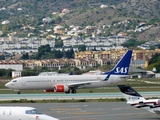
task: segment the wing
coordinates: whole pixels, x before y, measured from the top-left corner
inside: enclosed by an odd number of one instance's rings
[[[88,81],[90,82],[85,82],[71,83],[67,84],[69,88],[73,88],[77,89],[78,88],[82,88],[87,85],[91,85],[90,84],[99,82],[101,81]]]

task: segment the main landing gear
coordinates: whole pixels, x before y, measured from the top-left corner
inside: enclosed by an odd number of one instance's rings
[[[71,89],[66,92],[64,93],[69,94],[70,92],[70,90],[73,95],[74,93],[75,95],[76,91],[75,89]]]
[[[19,92],[18,90],[17,94],[21,94],[20,90]]]
[[[72,89],[72,93],[75,94],[76,92],[76,90],[74,89]]]

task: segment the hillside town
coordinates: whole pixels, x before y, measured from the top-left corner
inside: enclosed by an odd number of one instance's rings
[[[113,23],[115,24],[105,24],[97,26],[93,25],[82,26],[74,25],[75,24],[66,27],[66,26],[59,24],[55,24],[51,26],[46,27],[46,25],[51,23],[54,20],[50,17],[46,17],[41,20],[42,24],[39,25],[40,28],[35,28],[29,25],[24,25],[20,28],[19,28],[21,32],[16,32],[13,31],[7,34],[8,37],[0,37],[0,53],[3,54],[12,54],[31,53],[29,52],[35,53],[41,45],[44,45],[49,44],[52,49],[58,49],[63,50],[61,49],[67,50],[71,47],[73,47],[75,52],[79,50],[74,46],[81,45],[86,45],[88,51],[89,50],[94,50],[92,49],[101,50],[108,50],[116,46],[120,46],[127,41],[132,38],[129,34],[130,33],[140,33],[145,31],[153,27],[153,26],[149,24],[146,22],[140,21],[133,26],[131,26],[134,22],[134,20],[130,19],[126,19],[119,21]],[[106,33],[106,31],[112,28],[113,29],[117,29],[121,26],[128,26],[128,27],[125,32],[123,30],[119,30],[116,34],[112,33]],[[57,15],[61,17],[71,12],[71,10],[64,8],[60,13],[56,12],[53,12],[52,15]],[[63,41],[63,45],[62,48],[59,48],[55,47],[55,39],[59,39]],[[139,46],[139,48],[146,49],[150,49],[150,45],[153,45],[153,41],[152,41]],[[8,25],[12,22],[8,20],[5,20],[1,22],[2,26]],[[29,35],[25,37],[17,37],[17,35],[21,33],[25,33],[25,32]],[[102,4],[99,8],[103,9],[110,6]],[[40,34],[38,35],[40,36],[35,36],[34,30],[35,30],[37,29]],[[23,11],[23,8],[17,8],[17,11]],[[160,43],[158,41],[154,41],[155,45]],[[4,11],[8,9],[3,7],[3,8],[0,9]],[[0,31],[0,35],[3,35],[3,31]],[[43,29],[45,30],[40,30]],[[33,36],[35,37],[30,37]]]
[[[122,58],[122,57],[128,49],[126,48],[116,48],[114,49],[113,49],[105,51],[92,51],[76,52],[74,58],[74,59],[63,58],[59,59],[53,59],[35,60],[1,60],[0,63],[0,68],[3,69],[7,69],[11,68],[15,70],[20,71],[27,69],[33,69],[38,66],[39,67],[46,67],[50,69],[56,68],[60,70],[66,65],[70,65],[71,68],[76,67],[83,70],[84,69],[87,67],[92,67],[105,66],[111,64],[116,64],[119,59]],[[131,66],[135,68],[138,67],[145,68],[148,66],[148,62],[152,57],[154,55],[157,53],[160,53],[160,49],[155,49],[157,50],[133,50],[131,65]]]
[[[42,31],[41,30],[42,34],[47,34],[46,38],[41,37],[16,37],[17,32],[13,32],[9,34],[8,33],[8,37],[0,37],[0,53],[3,54],[15,54],[30,53],[34,53],[38,51],[38,46],[39,48],[42,44],[43,45],[49,44],[52,49],[61,50],[67,50],[73,47],[74,51],[78,51],[77,47],[75,46],[81,45],[85,45],[87,50],[94,50],[92,49],[101,50],[109,50],[115,47],[120,46],[127,41],[132,38],[126,34],[128,33],[122,32],[117,33],[119,34],[113,35],[109,35],[105,37],[100,36],[101,33],[105,34],[103,28],[105,28],[106,26],[104,26],[100,29],[99,27],[91,26],[87,26],[82,30],[80,30],[80,26],[76,26],[72,25],[69,30],[68,29],[60,25],[58,25],[53,28],[53,30],[51,29],[46,30],[46,32]],[[136,26],[135,30],[127,30],[129,31],[136,32],[134,33],[141,32],[147,30],[150,26],[146,27],[146,24],[143,22]],[[144,49],[150,49],[150,46],[156,45],[160,43],[157,41],[148,41],[143,44],[138,46],[139,48]],[[113,27],[117,25],[124,24],[126,25],[130,22],[127,20],[125,20],[114,24],[113,26],[109,25],[108,27]],[[58,39],[62,40],[64,46],[58,47],[55,46],[56,39]],[[89,37],[83,37],[85,34],[85,36],[89,35]],[[48,20],[46,17],[46,21]],[[49,33],[53,32],[53,34]],[[34,33],[29,33],[32,34]]]

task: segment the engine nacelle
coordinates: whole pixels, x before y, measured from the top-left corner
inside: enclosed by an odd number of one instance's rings
[[[44,90],[44,92],[54,92],[54,90],[52,89],[48,89],[50,90]]]
[[[68,92],[69,91],[69,87],[65,85],[55,85],[54,88],[54,92]]]

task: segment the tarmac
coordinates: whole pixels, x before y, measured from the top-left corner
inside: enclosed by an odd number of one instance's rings
[[[51,116],[58,118],[61,120],[128,120],[159,120],[160,117],[157,115],[153,113],[148,112],[148,111],[132,107],[128,105],[124,102],[95,102],[91,103],[89,102],[86,102],[82,103],[25,103],[7,104],[1,104],[1,106],[31,106],[36,108],[40,111]]]

